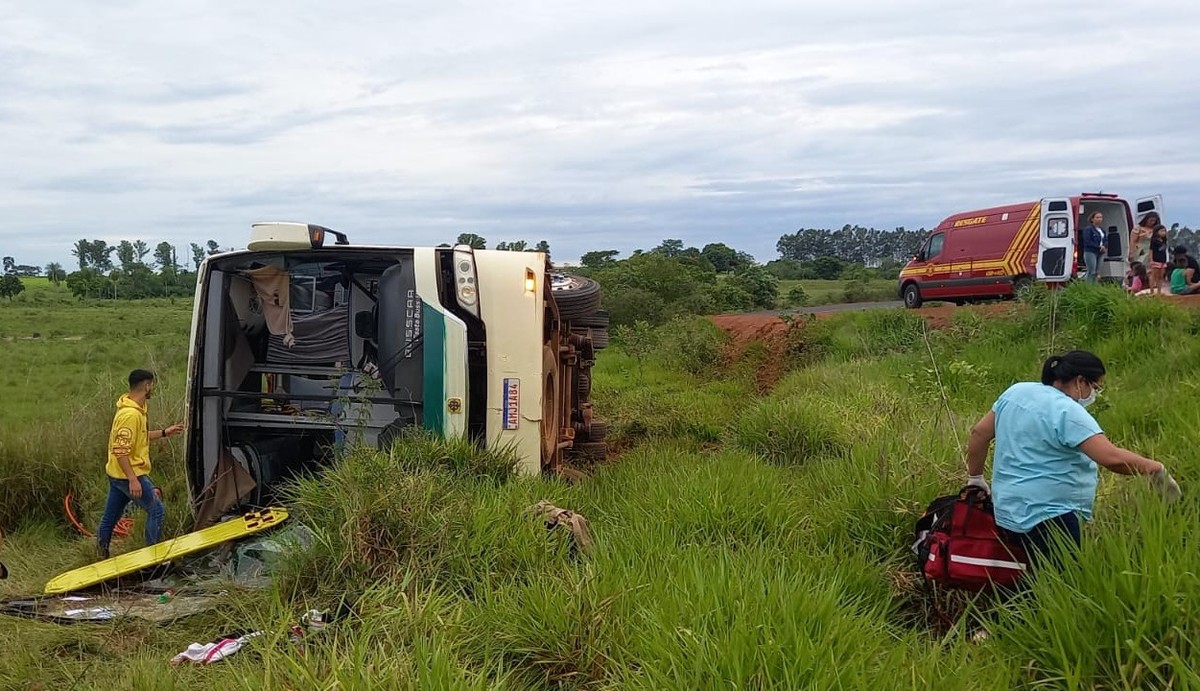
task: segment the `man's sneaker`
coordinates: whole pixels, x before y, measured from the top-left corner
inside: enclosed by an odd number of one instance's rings
[[[109,546],[105,545],[101,545],[97,544],[97,551],[99,555],[101,560],[106,560],[110,558],[110,550]]]

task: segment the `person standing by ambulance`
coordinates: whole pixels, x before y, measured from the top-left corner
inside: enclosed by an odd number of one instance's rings
[[[1129,254],[1128,258],[1129,262],[1139,261],[1148,266],[1150,261],[1149,252],[1150,241],[1156,227],[1161,224],[1161,219],[1155,211],[1146,214],[1130,232],[1128,247]]]
[[[163,439],[181,433],[184,429],[183,425],[177,424],[163,429],[150,431],[147,423],[147,401],[152,397],[155,385],[155,374],[143,369],[134,369],[128,377],[129,391],[118,399],[116,413],[111,427],[106,471],[109,479],[109,490],[105,510],[97,531],[97,547],[102,560],[109,558],[112,533],[129,502],[133,501],[146,511],[148,518],[145,531],[145,542],[148,547],[161,541],[162,524],[165,508],[148,476],[151,470],[149,447],[150,439]]]
[[[1095,283],[1098,279],[1099,270],[1101,265],[1101,259],[1106,251],[1105,236],[1102,226],[1104,219],[1103,212],[1098,211],[1091,213],[1089,225],[1082,230],[1083,257],[1086,269],[1086,282]]]

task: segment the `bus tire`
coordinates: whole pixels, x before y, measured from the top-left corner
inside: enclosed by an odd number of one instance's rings
[[[593,441],[576,443],[573,448],[576,457],[594,462],[602,462],[607,458],[608,450],[606,442],[600,441],[592,442]]]
[[[553,284],[552,291],[561,319],[568,322],[591,315],[596,312],[600,305],[601,299],[601,287],[594,279],[578,276],[563,276]]]
[[[600,309],[588,315],[572,320],[572,327],[590,327],[594,329],[607,329],[610,324],[609,314],[606,310]]]

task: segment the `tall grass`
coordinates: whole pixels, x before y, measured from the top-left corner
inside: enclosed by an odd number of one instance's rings
[[[1200,369],[1194,317],[1178,308],[1085,286],[1041,297],[1000,321],[963,310],[944,331],[929,333],[906,313],[838,316],[814,340],[824,347],[764,396],[746,374],[693,373],[668,350],[650,352],[641,364],[615,349],[604,352],[594,373],[597,408],[611,421],[620,457],[577,485],[509,476],[507,456],[416,436],[387,454],[357,452],[321,476],[302,478],[293,488],[295,515],[319,536],[312,549],[292,557],[270,591],[231,594],[220,609],[167,629],[134,625],[61,627],[24,621],[0,630],[0,685],[93,688],[159,688],[870,688],[875,689],[1198,688],[1199,540],[1200,408],[1184,404]],[[1095,521],[1085,527],[1084,547],[1062,572],[1043,571],[1028,598],[988,610],[992,639],[973,643],[965,626],[946,632],[928,625],[909,550],[913,520],[930,500],[964,484],[963,443],[969,427],[1013,381],[1035,379],[1046,352],[1083,346],[1103,356],[1110,370],[1095,416],[1114,440],[1166,462],[1185,490],[1181,503],[1163,505],[1144,479],[1102,474]],[[83,548],[42,517],[14,533],[4,556],[16,573],[0,593],[16,595],[78,556]],[[164,661],[193,640],[201,641],[236,626],[268,632],[248,651],[209,669],[167,668]],[[587,516],[597,548],[589,557],[573,553],[567,533],[547,530],[527,509],[542,498]],[[344,601],[355,614],[312,640],[303,656],[287,639],[288,628],[308,607],[331,608]]]
[[[106,490],[104,475],[107,440],[117,397],[126,390],[125,378],[133,368],[151,368],[160,375],[157,395],[150,405],[151,426],[164,426],[181,420],[190,308],[189,301],[81,302],[71,299],[65,288],[46,285],[32,287],[13,304],[0,304],[0,346],[4,350],[6,367],[0,377],[7,398],[0,408],[0,469],[4,498],[0,503],[0,525],[12,530],[26,520],[63,520],[63,496],[72,492],[86,521],[94,530]],[[168,527],[182,526],[185,517],[181,504],[187,500],[177,451],[178,441],[152,443],[153,479],[163,487],[169,510]]]

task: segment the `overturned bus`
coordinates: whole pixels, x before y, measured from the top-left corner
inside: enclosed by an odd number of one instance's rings
[[[607,314],[600,309],[600,287],[589,278],[554,274],[544,253],[472,249],[468,246],[402,247],[352,245],[344,234],[320,226],[298,223],[255,223],[247,249],[209,256],[199,267],[191,329],[186,398],[186,465],[189,493],[199,529],[233,511],[272,503],[283,480],[329,465],[346,444],[383,448],[408,430],[419,427],[445,437],[465,437],[482,446],[504,445],[517,450],[521,472],[558,474],[567,453],[603,457],[606,425],[594,417],[590,399],[590,372],[597,351],[607,345]]]

